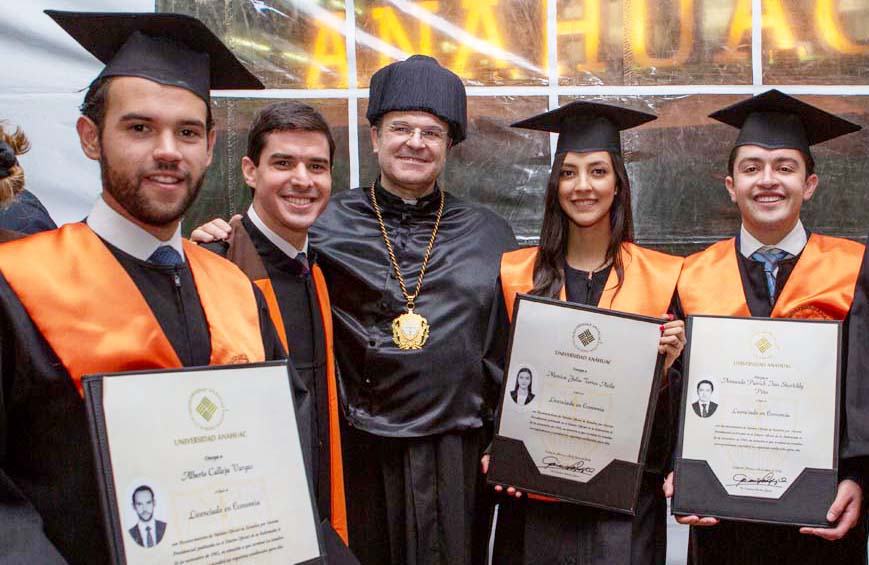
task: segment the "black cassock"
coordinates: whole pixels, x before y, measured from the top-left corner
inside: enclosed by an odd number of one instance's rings
[[[744,523],[724,520],[714,527],[691,527],[688,562],[699,565],[788,564],[792,563],[825,565],[866,563],[867,547],[866,522],[862,519],[842,540],[831,542],[815,536],[800,534],[798,527],[777,525]],[[745,258],[739,251],[737,239],[737,258],[747,304],[753,317],[768,317],[772,311],[762,263]],[[862,483],[864,462],[841,450],[839,480],[850,479]],[[776,297],[780,294],[800,256],[780,261],[776,281]],[[846,323],[846,330],[855,308],[861,303],[866,308],[865,295],[858,292]],[[843,338],[843,346],[848,347],[848,335]],[[848,402],[843,398],[842,412]],[[846,351],[842,359],[849,359]]]
[[[671,468],[671,458],[681,393],[680,359],[668,372],[666,384],[659,393],[646,465],[639,491],[636,515],[631,516],[574,504],[533,500],[525,497],[518,500],[505,497],[500,501],[493,559],[493,565],[520,564],[560,565],[597,564],[664,564],[666,557],[666,502],[662,488],[665,475]],[[598,305],[612,267],[591,274],[568,267],[565,271],[566,298],[570,302],[588,305]],[[681,317],[678,301],[675,295],[669,311]],[[506,308],[502,300],[501,310]]]
[[[47,564],[68,562],[72,564],[100,564],[108,562],[108,551],[99,502],[93,455],[83,401],[68,373],[25,311],[21,303],[4,278],[0,275],[0,405],[0,563]],[[177,267],[153,265],[135,258],[108,244],[110,250],[133,280],[153,312],[166,336],[185,367],[208,365],[211,353],[210,336],[191,273],[186,263]],[[267,360],[284,358],[285,354],[269,317],[265,302],[258,289],[254,288],[260,312],[260,325]],[[142,406],[143,433],[147,433],[147,422],[159,417],[159,407]],[[70,332],[74,332],[76,323],[74,319],[70,324]],[[180,288],[175,283],[176,271],[180,280]],[[34,261],[47,259],[35,256]]]
[[[341,394],[346,417],[343,444],[351,548],[364,564],[457,564],[482,563],[488,516],[481,501],[485,491],[480,471],[480,457],[489,440],[494,402],[501,380],[500,363],[489,361],[488,350],[495,356],[503,355],[503,329],[491,321],[497,303],[494,289],[501,254],[517,247],[509,224],[490,210],[446,194],[444,213],[415,310],[430,322],[430,337],[421,350],[402,351],[393,343],[391,324],[405,309],[405,299],[396,280],[367,189],[353,189],[336,195],[310,234],[330,290],[335,330],[335,349],[341,376]],[[441,194],[440,189],[412,204],[407,203],[377,186],[377,200],[409,292],[413,292],[437,213]]]

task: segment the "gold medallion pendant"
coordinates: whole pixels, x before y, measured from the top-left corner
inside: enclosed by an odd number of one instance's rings
[[[426,342],[429,336],[429,325],[427,321],[424,317],[409,310],[409,311],[395,318],[392,323],[393,340],[398,347],[403,350],[414,350],[421,349]]]
[[[393,342],[402,350],[419,350],[424,346],[429,337],[430,327],[426,318],[414,312],[414,303],[420,293],[426,269],[436,238],[444,207],[445,195],[441,190],[439,208],[417,280],[415,292],[411,295],[408,291],[397,260],[386,230],[385,224],[376,199],[375,182],[370,186],[370,197],[396,278],[400,286],[402,293],[406,300],[406,307],[407,311],[393,320],[392,324]]]

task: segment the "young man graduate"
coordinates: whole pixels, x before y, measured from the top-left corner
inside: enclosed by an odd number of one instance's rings
[[[845,320],[849,314],[864,247],[848,240],[808,233],[800,220],[801,205],[812,197],[819,184],[809,146],[860,130],[859,126],[774,90],[712,113],[711,117],[741,130],[730,157],[726,188],[741,214],[742,226],[738,236],[718,243],[687,258],[677,288],[685,314]],[[681,523],[692,524],[689,557],[691,563],[826,563],[866,563],[865,525],[857,526],[861,513],[862,491],[859,482],[860,470],[849,459],[840,459],[840,488],[827,516],[831,528],[801,528],[777,525],[740,523],[693,516],[678,518]],[[664,488],[672,493],[672,478]]]
[[[489,515],[480,503],[485,491],[478,463],[491,435],[491,422],[506,340],[503,325],[494,322],[498,313],[495,287],[501,254],[517,246],[511,229],[504,220],[482,206],[463,201],[442,190],[437,182],[451,148],[466,137],[466,94],[460,78],[429,56],[416,55],[378,70],[371,79],[368,118],[381,174],[369,186],[341,192],[309,232],[330,290],[335,326],[335,352],[339,367],[345,422],[343,441],[350,547],[365,565],[462,565],[484,562]],[[203,241],[226,236],[225,227],[211,223],[193,235]]]
[[[263,87],[199,20],[171,14],[108,14],[49,12],[51,17],[107,66],[87,91],[77,128],[84,154],[100,162],[103,192],[86,221],[0,245],[0,490],[0,562],[96,564],[109,562],[105,534],[100,513],[93,457],[81,392],[81,376],[94,373],[252,362],[284,357],[263,299],[246,276],[234,265],[180,238],[180,217],[195,198],[211,159],[215,133],[210,126],[209,89]]]
[[[244,179],[253,191],[253,202],[245,215],[230,220],[231,234],[227,241],[204,245],[238,265],[263,292],[274,324],[300,378],[295,387],[297,416],[302,434],[302,443],[308,454],[320,517],[328,521],[344,542],[348,542],[337,388],[329,297],[322,272],[316,262],[316,252],[308,246],[308,229],[325,209],[331,193],[331,174],[335,145],[330,129],[323,116],[310,106],[297,102],[279,102],[266,107],[259,112],[249,128],[247,152],[241,163]],[[343,548],[332,545],[327,551],[333,563]]]

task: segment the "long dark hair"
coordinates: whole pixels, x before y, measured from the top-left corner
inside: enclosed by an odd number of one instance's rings
[[[560,174],[565,158],[565,154],[560,154],[555,157],[547,187],[544,206],[544,215],[540,234],[539,249],[534,266],[532,295],[558,298],[565,282],[564,268],[567,249],[570,218],[561,209],[558,194]],[[633,242],[633,229],[630,184],[622,156],[609,151],[616,177],[616,193],[610,211],[611,234],[606,253],[606,262],[612,262],[618,277],[617,290],[623,284],[624,268],[619,251],[623,242]]]
[[[533,380],[533,375],[530,369],[523,367],[518,371],[513,392],[517,394],[519,389],[518,376],[524,372],[528,374],[530,380],[527,391],[529,395],[533,394],[532,390]]]

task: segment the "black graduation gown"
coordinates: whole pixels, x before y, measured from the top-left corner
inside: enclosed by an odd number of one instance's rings
[[[866,564],[867,551],[866,522],[862,520],[841,540],[830,542],[814,536],[799,534],[799,527],[737,522],[724,520],[714,527],[691,527],[689,541],[688,562],[697,565],[738,565],[791,563],[827,565],[836,564]],[[769,317],[772,311],[762,263],[744,257],[739,251],[739,242],[737,238],[736,243],[739,269],[748,308],[753,317]],[[776,281],[776,297],[780,293],[794,269],[799,257],[780,261]],[[861,482],[862,472],[858,466],[860,461],[840,458],[840,480],[849,479]],[[845,336],[842,343],[847,345],[849,339]],[[846,351],[842,359],[848,359]]]
[[[505,498],[500,500],[493,558],[493,565],[520,564],[560,565],[597,564],[663,564],[666,559],[666,502],[662,488],[664,478],[671,468],[671,456],[675,434],[676,417],[681,395],[680,360],[668,372],[667,386],[659,394],[644,474],[640,485],[636,516],[629,516],[574,504],[538,501],[524,497],[518,500]],[[566,298],[570,302],[595,305],[599,303],[612,267],[601,270],[592,275],[566,266],[565,271]],[[669,311],[682,318],[678,299],[675,295]]]
[[[35,326],[5,279],[0,274],[0,563],[47,564],[68,562],[72,564],[100,564],[108,562],[106,535],[101,517],[92,451],[83,402],[68,374],[49,345]],[[210,357],[210,340],[203,311],[187,264],[178,267],[156,266],[139,260],[107,244],[143,295],[184,366],[208,365]],[[279,359],[285,356],[270,319],[261,293],[255,288],[260,314],[260,325],[267,360]],[[174,284],[176,271],[181,285]]]
[[[328,402],[326,364],[325,335],[318,298],[312,277],[304,272],[302,265],[295,259],[291,258],[271,242],[251,221],[246,213],[241,221],[263,263],[273,286],[286,334],[290,358],[299,378],[293,384],[295,402],[303,449],[310,469],[321,519],[329,519],[331,510]],[[227,254],[228,246],[224,241],[202,246],[223,256]],[[316,262],[316,253],[310,248],[308,255],[309,266]]]
[[[330,290],[335,330],[335,349],[341,377],[341,394],[347,423],[343,440],[350,546],[363,563],[375,565],[471,564],[483,562],[487,514],[481,510],[480,497],[485,493],[478,463],[488,441],[494,401],[501,379],[499,366],[485,358],[500,329],[489,322],[496,300],[494,289],[501,254],[517,247],[509,225],[490,210],[447,194],[441,223],[415,310],[430,322],[430,340],[419,351],[401,351],[392,341],[391,322],[405,310],[405,300],[396,280],[367,189],[353,189],[336,195],[310,233]],[[377,198],[398,262],[412,293],[435,221],[441,193],[439,189],[411,205],[377,186]]]

